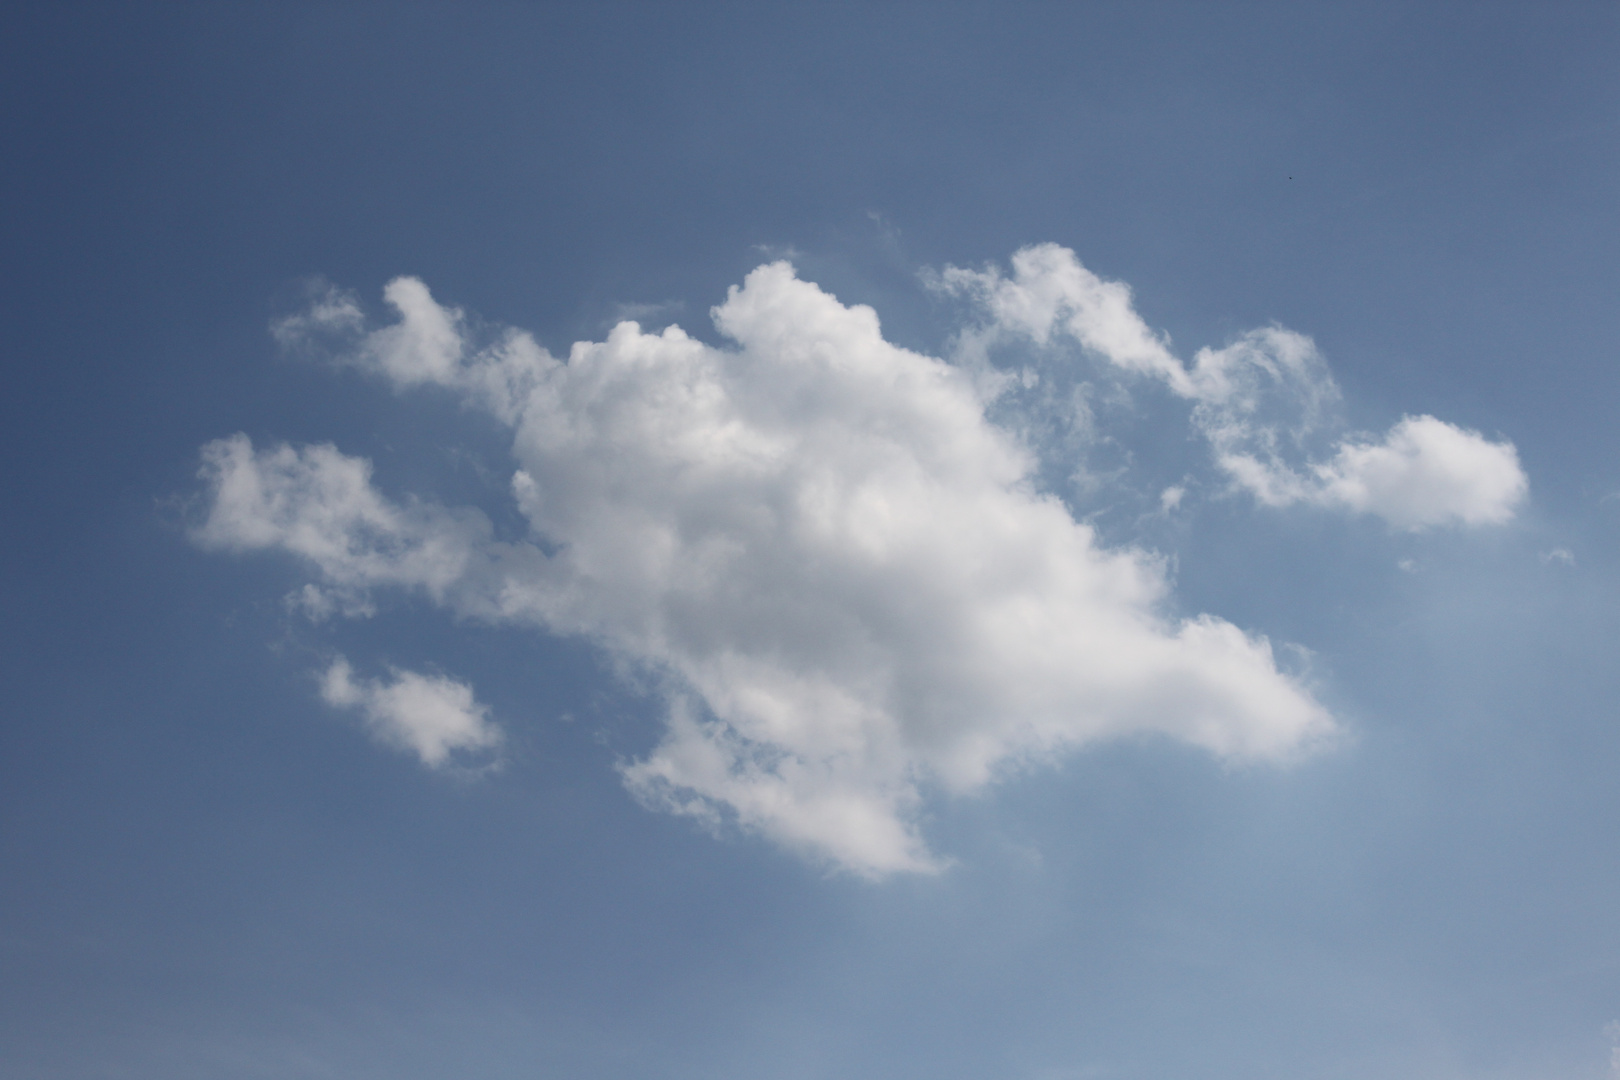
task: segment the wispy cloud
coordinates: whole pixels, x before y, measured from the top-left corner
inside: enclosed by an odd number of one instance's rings
[[[1234,484],[1270,507],[1298,504],[1377,515],[1399,530],[1418,531],[1442,525],[1497,525],[1512,519],[1529,486],[1513,445],[1426,415],[1405,417],[1382,436],[1342,433],[1323,456],[1312,456],[1309,449],[1336,426],[1339,390],[1311,338],[1277,326],[1250,331],[1222,349],[1201,348],[1188,366],[1172,353],[1168,337],[1150,329],[1135,311],[1128,286],[1103,279],[1084,267],[1072,251],[1051,243],[1021,249],[1012,257],[1010,277],[993,265],[980,271],[949,267],[932,279],[937,289],[971,298],[983,314],[982,321],[959,335],[958,348],[965,363],[980,371],[988,370],[990,350],[1009,339],[1027,339],[1041,345],[1066,336],[1120,372],[1155,379],[1192,404],[1191,424],[1208,442],[1216,462]]]
[[[620,322],[632,321],[645,325],[650,324],[659,325],[670,320],[685,309],[685,302],[677,300],[668,300],[656,303],[640,302],[622,302],[615,305],[614,315],[607,325],[615,325]]]

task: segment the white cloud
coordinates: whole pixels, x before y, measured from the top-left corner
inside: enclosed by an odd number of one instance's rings
[[[1381,438],[1362,436],[1340,440],[1331,459],[1296,470],[1276,454],[1233,445],[1236,440],[1214,439],[1220,465],[1264,505],[1283,507],[1297,502],[1379,516],[1396,528],[1415,532],[1442,525],[1499,525],[1512,519],[1529,486],[1512,443],[1490,441],[1479,434],[1426,415],[1403,418]]]
[[[434,302],[426,286],[414,278],[402,277],[389,282],[384,291],[385,300],[402,316],[399,323],[368,335],[364,357],[376,363],[398,386],[407,387],[422,383],[444,383],[452,377],[460,362],[462,349],[462,313],[456,309],[443,307]]]
[[[273,548],[299,556],[318,568],[327,588],[300,591],[295,602],[324,617],[339,609],[352,613],[362,591],[381,585],[420,587],[439,600],[474,574],[474,566],[489,556],[490,523],[475,510],[451,510],[413,500],[401,506],[384,499],[370,484],[371,463],[339,453],[331,444],[256,450],[246,435],[239,434],[204,445],[200,474],[212,493],[207,516],[192,534],[201,547],[239,551]]]
[[[1085,346],[1122,368],[1163,378],[1181,391],[1188,377],[1162,334],[1154,334],[1134,310],[1128,285],[1102,279],[1084,267],[1070,250],[1049,242],[1020,249],[1011,259],[1013,275],[1009,280],[994,265],[979,272],[947,265],[937,282],[946,291],[973,295],[991,316],[990,328],[1022,333],[1045,345],[1055,332],[1066,332]],[[970,332],[966,340],[982,345]]]
[[[755,270],[712,314],[735,348],[712,349],[673,326],[655,335],[623,322],[602,343],[578,342],[564,363],[515,331],[480,349],[466,337],[460,313],[439,309],[420,282],[388,287],[402,321],[355,341],[352,355],[402,386],[428,381],[456,388],[514,426],[515,495],[535,542],[496,544],[481,514],[383,498],[369,483],[368,464],[325,446],[255,450],[242,435],[203,448],[212,505],[197,538],[216,547],[281,549],[303,557],[327,587],[354,593],[385,585],[419,588],[459,612],[585,636],[664,679],[671,705],[664,740],[623,776],[648,803],[711,820],[727,820],[863,875],[941,866],[915,825],[922,784],[970,793],[1010,770],[1100,739],[1153,734],[1186,741],[1228,760],[1286,760],[1334,732],[1333,719],[1298,680],[1278,670],[1269,642],[1215,617],[1175,618],[1161,561],[1138,549],[1108,549],[1057,500],[1034,490],[1030,451],[985,417],[985,404],[964,370],[885,342],[872,309],[844,305],[778,262]],[[1111,320],[1122,310],[1106,288],[1096,306]]]
[[[1513,446],[1428,416],[1405,417],[1382,437],[1342,437],[1323,460],[1309,461],[1308,449],[1331,420],[1340,393],[1312,339],[1277,326],[1251,331],[1222,349],[1200,349],[1188,368],[1170,352],[1167,338],[1150,330],[1132,307],[1129,289],[1122,283],[1105,281],[1085,268],[1071,250],[1047,243],[1014,254],[1010,279],[993,266],[979,272],[949,266],[937,279],[940,289],[974,298],[988,321],[963,333],[959,346],[966,362],[982,368],[992,346],[1010,338],[1029,338],[1042,345],[1061,332],[1120,371],[1155,377],[1177,395],[1193,403],[1192,424],[1209,442],[1217,463],[1238,486],[1269,507],[1301,503],[1380,516],[1396,528],[1416,531],[1439,525],[1498,525],[1511,519],[1529,487]]]
[[[1476,433],[1426,415],[1403,418],[1379,441],[1345,441],[1332,459],[1314,469],[1319,486],[1308,497],[1326,506],[1340,505],[1355,511],[1377,514],[1397,527],[1412,530],[1452,523],[1468,525],[1499,524],[1511,519],[1528,486],[1512,443],[1493,443]]]
[[[503,731],[488,719],[488,708],[475,700],[471,686],[447,677],[423,675],[393,667],[390,680],[357,680],[347,660],[339,656],[321,676],[321,697],[332,706],[359,710],[373,736],[385,745],[415,753],[425,765],[435,769],[450,764],[454,753],[494,750],[503,742]]]

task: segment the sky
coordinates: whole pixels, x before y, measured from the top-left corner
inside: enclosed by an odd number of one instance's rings
[[[1612,1080],[1620,1075],[1620,424],[1620,6],[1604,4],[1147,4],[12,5],[0,19],[0,295],[5,363],[0,580],[0,1075],[26,1080],[426,1080],[440,1078],[1019,1080]]]

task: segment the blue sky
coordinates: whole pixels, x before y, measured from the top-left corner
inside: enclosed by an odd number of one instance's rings
[[[1620,1075],[1620,717],[1620,559],[1620,303],[1620,8],[1570,5],[645,5],[16,7],[0,35],[6,396],[0,681],[0,1074],[22,1078],[799,1078],[1593,1080]]]

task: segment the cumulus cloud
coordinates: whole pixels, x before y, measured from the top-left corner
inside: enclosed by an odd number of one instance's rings
[[[520,331],[474,342],[459,312],[438,306],[421,282],[401,278],[385,292],[401,319],[378,332],[355,331],[348,356],[401,386],[438,383],[505,420],[514,430],[512,493],[532,532],[520,542],[498,543],[482,514],[382,496],[370,482],[368,464],[326,446],[256,448],[242,435],[205,446],[203,475],[211,500],[197,539],[216,548],[280,550],[300,557],[323,587],[356,596],[376,587],[412,588],[461,613],[586,637],[662,680],[669,706],[662,742],[622,770],[627,785],[649,804],[712,821],[729,821],[854,872],[930,871],[941,865],[916,826],[924,786],[972,793],[1006,773],[1101,739],[1148,735],[1182,740],[1228,760],[1285,761],[1334,733],[1334,721],[1298,678],[1279,670],[1270,642],[1211,615],[1176,616],[1162,561],[1140,549],[1104,547],[1091,528],[1030,482],[1036,460],[1026,445],[987,419],[983,395],[964,369],[888,343],[871,308],[846,305],[776,262],[757,269],[711,313],[731,347],[713,348],[672,327],[651,335],[630,321],[558,360]],[[1118,291],[1100,289],[1097,318],[1121,320]],[[1119,332],[1100,341],[1134,340],[1149,371],[1153,341]]]
[[[1378,515],[1399,528],[1414,530],[1447,523],[1470,525],[1499,524],[1511,519],[1528,486],[1513,444],[1491,442],[1479,434],[1425,415],[1403,418],[1381,440],[1342,442],[1332,460],[1314,467],[1317,487],[1307,496],[1320,503]]]
[[[936,279],[937,288],[973,299],[986,319],[961,335],[958,348],[967,362],[982,369],[993,346],[1013,338],[1044,344],[1063,334],[1118,371],[1154,378],[1192,405],[1191,424],[1209,443],[1217,464],[1235,484],[1269,507],[1301,503],[1379,516],[1395,528],[1416,531],[1439,525],[1495,525],[1512,519],[1529,486],[1513,446],[1429,416],[1405,417],[1382,436],[1344,435],[1321,457],[1308,452],[1335,420],[1339,391],[1311,338],[1277,326],[1250,331],[1222,349],[1200,348],[1189,367],[1173,356],[1166,335],[1153,332],[1135,311],[1127,285],[1102,279],[1084,267],[1072,251],[1052,243],[1022,249],[1012,257],[1010,278],[994,265],[978,271],[948,266]]]
[[[390,680],[357,680],[348,661],[339,656],[322,675],[320,685],[322,699],[332,706],[359,710],[373,736],[386,745],[416,754],[425,766],[436,769],[450,764],[454,753],[494,750],[502,743],[503,733],[488,717],[488,708],[475,700],[471,686],[447,677],[425,675],[395,668],[390,670]]]

